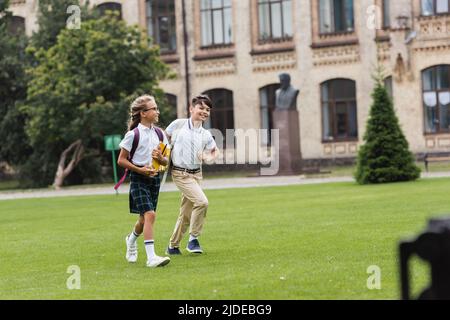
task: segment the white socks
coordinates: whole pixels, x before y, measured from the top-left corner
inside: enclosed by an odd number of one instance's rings
[[[145,240],[144,242],[145,248],[147,255],[147,260],[150,261],[155,257],[154,242],[154,240]]]
[[[139,236],[140,235],[136,234],[134,230],[133,230],[131,234],[130,233],[129,238],[128,240],[129,244],[134,244]]]
[[[189,242],[193,240],[199,238],[194,236],[193,236],[190,234],[189,238]]]

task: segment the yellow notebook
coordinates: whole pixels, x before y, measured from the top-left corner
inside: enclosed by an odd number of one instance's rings
[[[152,167],[158,171],[159,172],[163,172],[167,170],[168,165],[163,165],[157,160],[156,159],[152,159]],[[170,148],[165,144],[161,142],[159,145],[159,147],[163,156],[169,159],[170,155]]]

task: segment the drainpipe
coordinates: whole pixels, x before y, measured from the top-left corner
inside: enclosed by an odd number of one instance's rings
[[[185,80],[186,102],[186,106],[187,116],[189,116],[189,109],[191,92],[190,91],[190,85],[189,68],[188,47],[188,36],[186,24],[186,15],[185,0],[182,0],[182,9],[183,31],[184,52],[185,70]]]

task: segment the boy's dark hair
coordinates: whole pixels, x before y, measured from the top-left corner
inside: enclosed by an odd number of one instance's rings
[[[212,102],[208,95],[198,95],[192,99],[192,105],[193,107],[198,104],[205,105],[209,107],[210,108],[212,108]]]

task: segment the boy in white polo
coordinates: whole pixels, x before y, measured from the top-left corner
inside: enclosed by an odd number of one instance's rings
[[[205,95],[201,95],[194,98],[190,107],[191,118],[187,119],[179,119],[174,121],[167,127],[166,132],[172,143],[172,179],[182,194],[180,210],[179,216],[177,221],[167,249],[167,254],[181,254],[179,247],[181,241],[188,227],[190,235],[186,250],[192,253],[202,253],[198,238],[201,234],[208,207],[208,199],[201,188],[200,183],[202,179],[202,173],[201,166],[204,159],[212,160],[217,156],[218,150],[215,142],[210,132],[206,130],[202,127],[202,123],[209,117],[212,103],[209,97]]]

